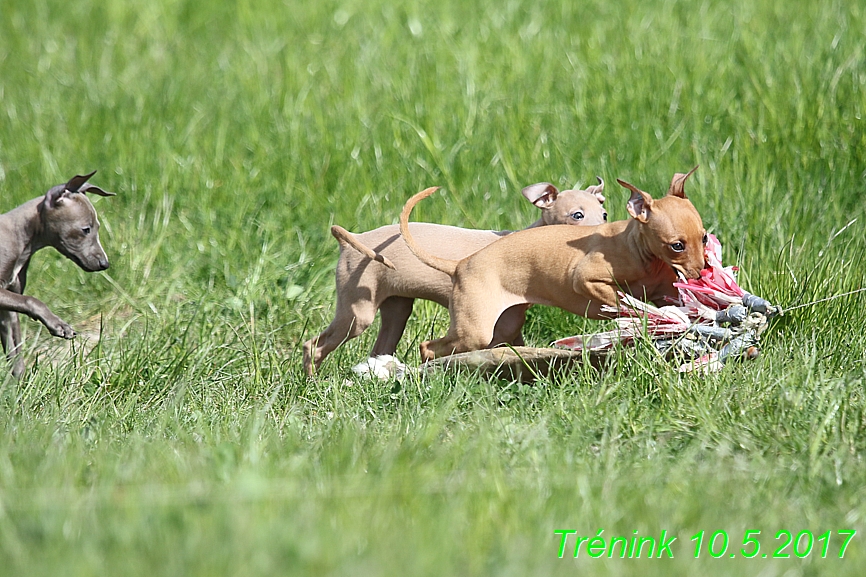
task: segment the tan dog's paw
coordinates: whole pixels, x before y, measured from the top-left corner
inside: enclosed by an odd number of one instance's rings
[[[433,341],[424,341],[419,345],[421,359],[423,363],[424,362],[432,361],[436,356],[434,352],[430,348],[430,343]]]

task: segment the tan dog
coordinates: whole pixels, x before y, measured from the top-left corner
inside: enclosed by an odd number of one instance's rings
[[[391,225],[355,235],[336,225],[331,228],[332,235],[340,242],[340,256],[336,269],[336,312],[333,321],[322,333],[304,343],[304,368],[311,375],[328,354],[345,342],[360,335],[373,321],[377,310],[381,316],[381,328],[370,355],[393,355],[404,331],[416,298],[431,300],[448,308],[452,284],[449,276],[425,265],[414,256],[401,236],[399,225]],[[554,224],[596,225],[606,221],[603,192],[604,182],[598,177],[599,184],[580,190],[559,191],[550,183],[540,183],[524,188],[523,195],[543,212],[540,218],[528,228]],[[449,258],[459,260],[511,233],[468,229],[425,223],[414,223],[410,226],[419,245]],[[499,342],[519,341],[526,307],[517,307],[505,314],[501,325],[503,334],[498,336]]]
[[[605,318],[600,309],[601,305],[615,305],[619,289],[659,305],[677,293],[672,285],[678,274],[697,279],[704,264],[704,248],[707,238],[700,216],[684,192],[684,184],[690,174],[675,174],[667,196],[654,200],[650,195],[623,181],[617,181],[632,192],[627,206],[631,219],[589,227],[551,226],[514,233],[459,261],[431,255],[414,240],[408,220],[412,207],[437,189],[431,188],[416,194],[405,205],[400,218],[400,229],[410,249],[422,262],[447,274],[453,279],[449,331],[444,338],[421,343],[422,360],[451,354],[486,348],[495,343],[494,328],[501,314],[510,307],[524,303],[551,305],[588,318]]]

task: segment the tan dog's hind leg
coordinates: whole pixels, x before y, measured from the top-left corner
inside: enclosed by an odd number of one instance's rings
[[[481,283],[475,283],[467,287],[458,280],[454,287],[451,304],[452,309],[463,311],[460,315],[451,314],[451,324],[445,337],[421,344],[421,357],[425,361],[442,356],[487,348],[494,339],[495,326],[502,313],[511,306],[520,303],[510,302],[501,296],[478,290]]]
[[[522,346],[524,343],[521,331],[526,319],[526,312],[530,305],[515,305],[505,310],[500,316],[495,325],[493,338],[488,346],[493,347],[504,344],[510,344],[514,346]]]

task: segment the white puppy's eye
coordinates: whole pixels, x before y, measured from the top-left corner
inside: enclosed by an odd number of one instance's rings
[[[604,213],[603,214],[603,221],[605,221],[606,222],[608,218],[608,214],[606,212]]]
[[[673,243],[670,246],[673,251],[679,253],[684,251],[685,249],[685,244],[682,242],[678,241]]]
[[[580,211],[576,211],[578,212],[575,212],[570,215],[571,217],[572,218],[576,220],[580,220],[584,219],[584,213]]]

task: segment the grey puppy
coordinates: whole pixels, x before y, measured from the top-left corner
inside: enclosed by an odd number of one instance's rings
[[[0,216],[0,339],[8,360],[12,363],[12,373],[17,378],[24,372],[24,364],[21,358],[21,334],[18,313],[23,313],[44,324],[53,336],[72,339],[76,334],[71,326],[58,317],[40,300],[22,294],[25,288],[27,271],[32,255],[41,248],[52,246],[88,273],[109,269],[109,263],[98,237],[99,224],[96,211],[84,193],[93,193],[102,196],[114,195],[86,182],[96,171],[86,175],[77,175],[64,184],[54,186],[44,195],[27,202]]]

